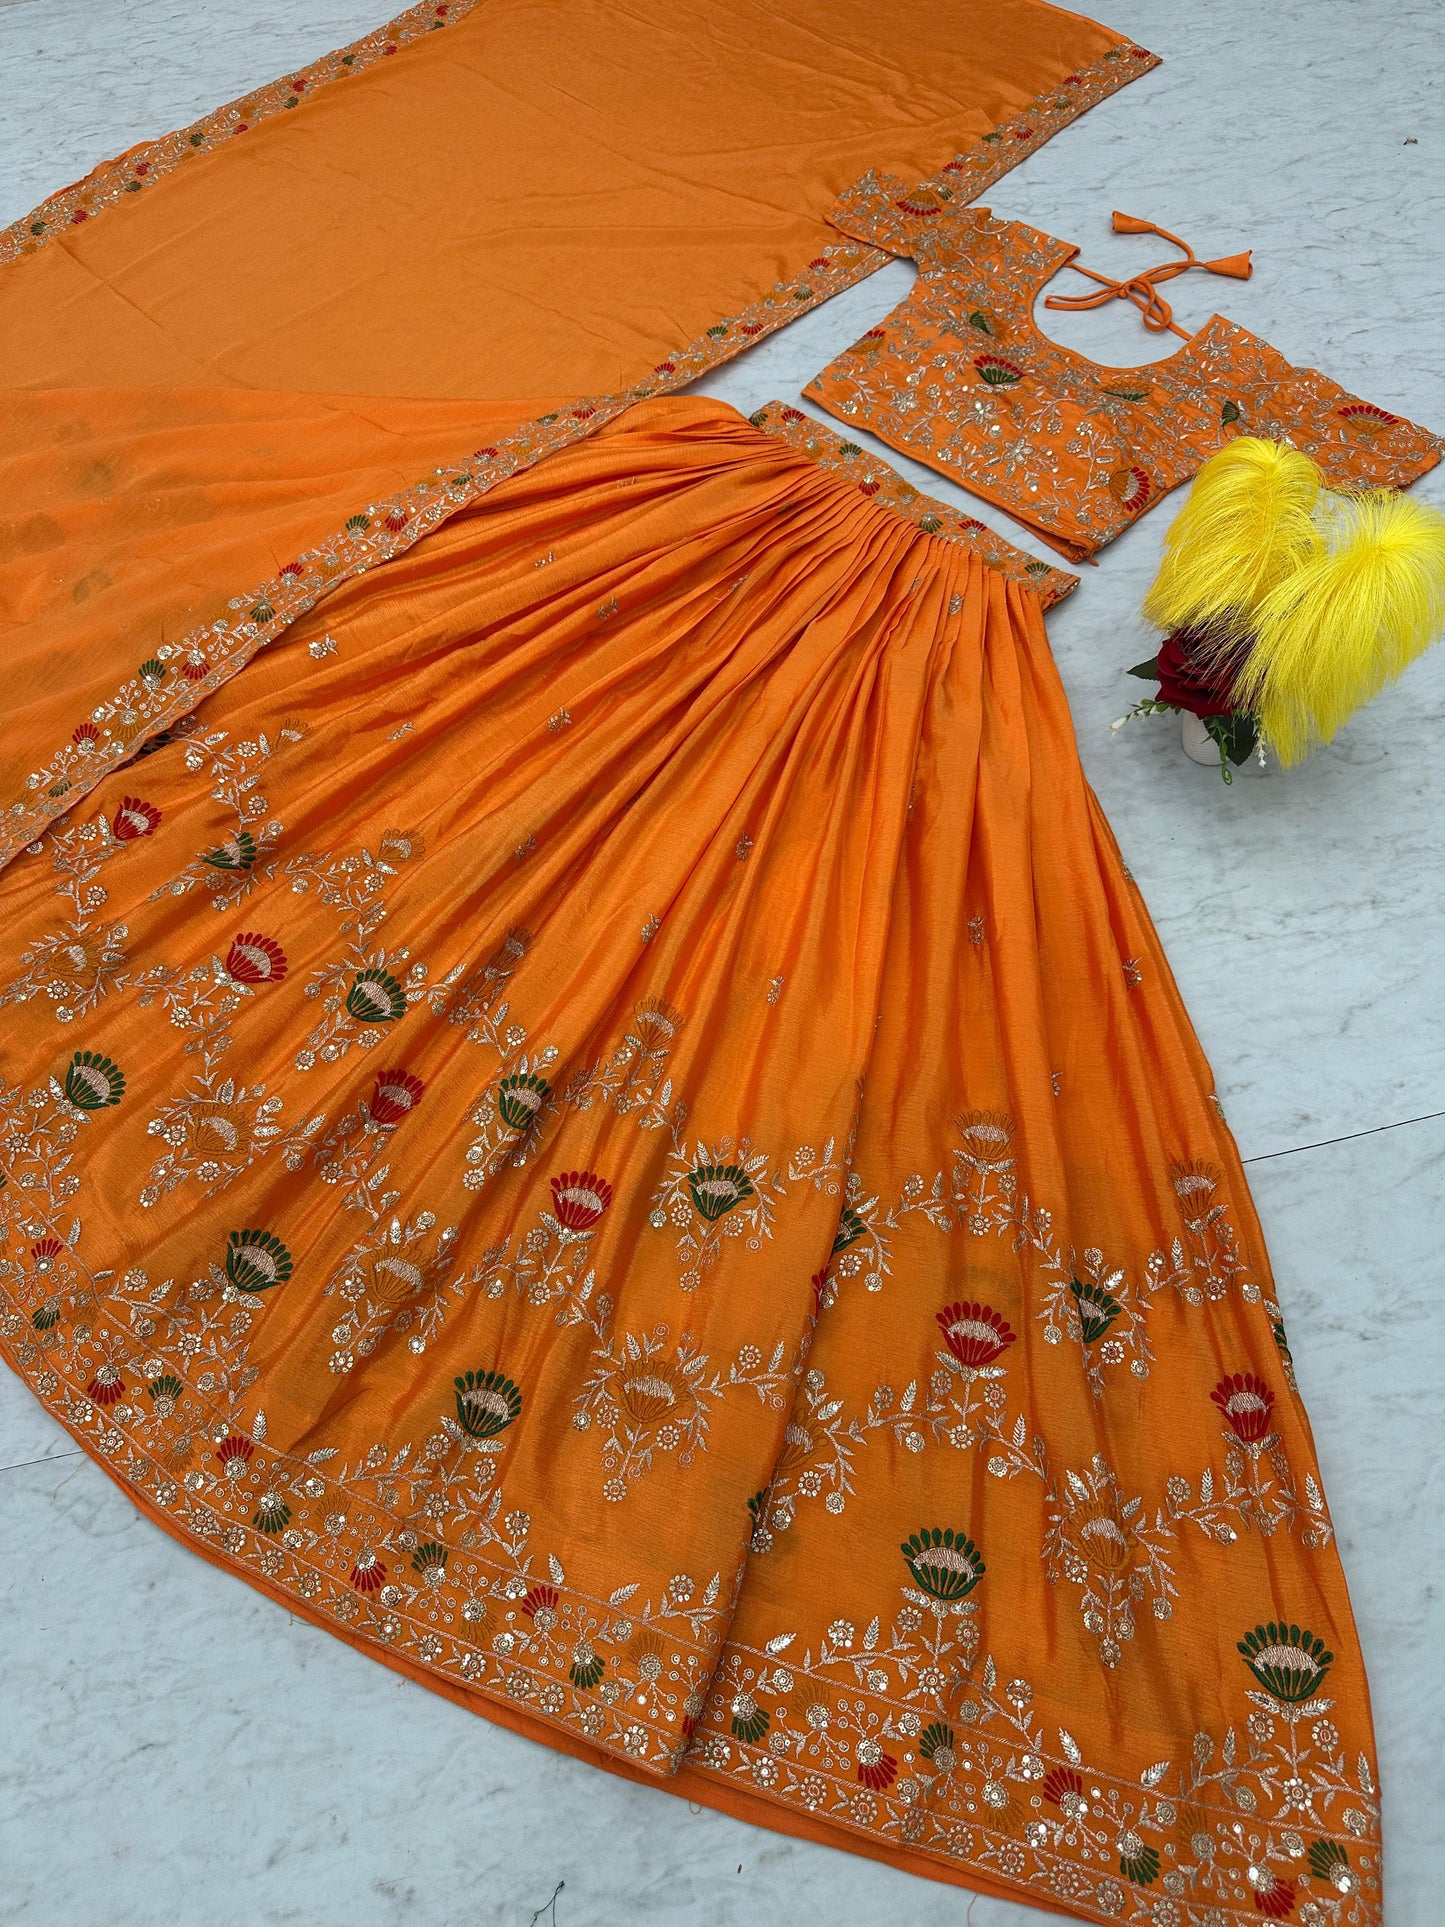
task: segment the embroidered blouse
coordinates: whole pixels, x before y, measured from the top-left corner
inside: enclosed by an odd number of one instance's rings
[[[1260,337],[1217,314],[1172,357],[1132,369],[1103,366],[1045,337],[1034,324],[1033,305],[1042,287],[1079,253],[1076,246],[976,206],[958,206],[928,189],[905,194],[901,184],[869,175],[839,201],[829,218],[845,231],[916,260],[919,275],[906,300],[810,382],[804,393],[834,414],[938,470],[1003,509],[1073,561],[1092,555],[1237,433],[1286,439],[1314,458],[1332,487],[1403,487],[1439,462],[1441,439],[1406,419],[1354,396],[1315,369],[1294,366]],[[1187,264],[1245,276],[1247,256],[1213,264],[1194,263]],[[1155,327],[1171,325],[1167,307],[1150,288]],[[1137,302],[1136,283],[1104,286]],[[1117,226],[1145,227],[1118,216]]]

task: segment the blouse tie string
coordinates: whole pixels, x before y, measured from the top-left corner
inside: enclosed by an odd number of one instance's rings
[[[1051,309],[1078,311],[1097,307],[1114,298],[1128,299],[1140,310],[1146,329],[1152,332],[1172,331],[1186,341],[1193,336],[1174,322],[1171,305],[1161,296],[1157,284],[1174,278],[1196,268],[1231,278],[1248,279],[1252,272],[1250,251],[1206,261],[1199,260],[1188,243],[1158,225],[1116,211],[1111,215],[1114,232],[1156,234],[1184,252],[1184,259],[1166,262],[1120,282],[1071,261],[1073,270],[1099,283],[1099,290],[1076,296],[1047,295],[1043,305]]]

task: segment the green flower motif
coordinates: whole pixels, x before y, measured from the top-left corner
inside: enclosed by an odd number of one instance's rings
[[[969,326],[992,337],[996,336],[998,332],[997,324],[987,311],[977,308],[966,317]]]
[[[850,1206],[845,1206],[841,1214],[830,1255],[835,1256],[866,1234],[866,1226],[859,1213]]]
[[[252,621],[263,625],[273,620],[276,612],[273,606],[268,602],[262,601],[250,611]]]
[[[715,1223],[740,1203],[754,1194],[754,1186],[740,1165],[732,1164],[723,1166],[700,1164],[688,1173],[686,1180],[696,1209],[708,1223]]]
[[[480,1373],[468,1372],[454,1380],[458,1422],[469,1437],[478,1440],[493,1438],[509,1427],[520,1414],[523,1402],[522,1393],[512,1381],[499,1371],[492,1370]]]
[[[377,967],[372,967],[357,973],[346,998],[346,1009],[352,1017],[365,1024],[380,1024],[398,1021],[407,1011],[407,1001],[401,985],[389,972]]]
[[[249,1295],[261,1293],[289,1279],[293,1270],[293,1259],[284,1244],[272,1233],[259,1229],[244,1229],[229,1233],[224,1266],[227,1278],[236,1290]]]
[[[731,1730],[734,1735],[748,1744],[758,1744],[767,1733],[770,1723],[770,1716],[747,1692],[739,1692],[732,1701],[731,1714]]]
[[[169,1411],[174,1409],[174,1405],[183,1396],[184,1388],[182,1382],[174,1374],[166,1373],[158,1376],[148,1382],[147,1390],[150,1397],[157,1405]]]
[[[953,1729],[943,1722],[931,1722],[921,1733],[918,1744],[920,1755],[942,1773],[950,1772],[956,1763],[955,1737]]]
[[[1160,1856],[1156,1850],[1139,1842],[1137,1836],[1130,1836],[1127,1850],[1121,1851],[1120,1868],[1122,1875],[1133,1883],[1142,1886],[1148,1886],[1158,1878],[1161,1866]]]
[[[1334,1657],[1321,1639],[1293,1624],[1270,1622],[1257,1626],[1238,1645],[1238,1650],[1256,1679],[1273,1697],[1287,1704],[1299,1704],[1313,1698],[1323,1684]]]
[[[411,1566],[428,1584],[440,1584],[449,1556],[448,1549],[435,1542],[427,1541],[418,1546],[412,1557]]]
[[[569,1667],[569,1677],[573,1684],[583,1690],[592,1690],[601,1679],[605,1666],[605,1659],[598,1655],[590,1644],[583,1642],[574,1649]]]
[[[76,1051],[66,1072],[63,1086],[66,1099],[78,1109],[91,1112],[119,1104],[126,1087],[125,1077],[112,1060],[102,1055],[87,1051]]]
[[[944,527],[941,518],[933,512],[926,512],[919,518],[918,527],[923,533],[936,534]]]
[[[1231,400],[1227,400],[1222,404],[1221,419],[1223,425],[1231,425],[1241,420],[1242,412],[1238,404]]]
[[[165,679],[168,673],[166,665],[157,658],[151,658],[141,664],[138,673],[140,679],[149,691],[157,690]]]
[[[352,533],[363,533],[370,527],[370,519],[366,514],[356,513],[346,519],[345,528]]]
[[[34,1310],[31,1316],[32,1327],[38,1333],[45,1333],[55,1328],[61,1317],[61,1304],[59,1298],[49,1298]]]
[[[1123,1307],[1114,1296],[1098,1285],[1073,1279],[1068,1287],[1077,1304],[1084,1345],[1089,1345],[1104,1335],[1121,1313]]]
[[[965,1598],[985,1575],[986,1567],[973,1541],[962,1532],[934,1527],[920,1530],[903,1543],[901,1550],[916,1584],[930,1597],[943,1602],[953,1602]]]
[[[260,1498],[253,1520],[255,1530],[268,1534],[274,1534],[282,1530],[289,1522],[292,1516],[290,1507],[280,1493],[271,1490]]]
[[[550,1084],[536,1073],[514,1073],[502,1080],[497,1091],[497,1109],[504,1123],[516,1133],[527,1131],[537,1122],[551,1094]]]
[[[1358,1891],[1359,1881],[1351,1866],[1346,1848],[1339,1842],[1329,1839],[1321,1839],[1312,1843],[1308,1850],[1307,1861],[1312,1875],[1329,1882],[1340,1894],[1348,1895]]]
[[[254,838],[243,829],[221,844],[203,854],[202,862],[221,871],[247,871],[253,867],[258,853]]]

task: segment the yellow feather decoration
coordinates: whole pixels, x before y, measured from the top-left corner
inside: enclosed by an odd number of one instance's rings
[[[1321,491],[1320,473],[1310,458],[1290,445],[1245,435],[1230,442],[1203,465],[1169,531],[1159,572],[1144,602],[1144,616],[1163,629],[1208,628],[1225,650],[1251,633],[1254,609],[1280,582],[1324,551],[1324,538],[1311,517]]]
[[[1357,495],[1331,495],[1322,506],[1319,551],[1276,582],[1253,612],[1253,641],[1234,685],[1240,706],[1252,712],[1284,765],[1298,764],[1314,745],[1328,741],[1353,712],[1372,699],[1435,640],[1445,626],[1445,515],[1402,494],[1384,490]]]

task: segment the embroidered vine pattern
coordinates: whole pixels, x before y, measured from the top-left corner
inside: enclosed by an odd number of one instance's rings
[[[42,995],[51,1001],[57,1021],[67,1024],[90,1013],[108,993],[127,983],[129,925],[98,918],[110,898],[106,885],[96,880],[104,868],[138,839],[155,833],[161,813],[141,796],[126,796],[116,812],[114,824],[101,813],[89,821],[57,828],[41,846],[50,856],[52,869],[59,879],[54,891],[70,904],[70,916],[59,929],[41,935],[19,953],[20,972],[0,989],[0,1006],[25,1003]]]

